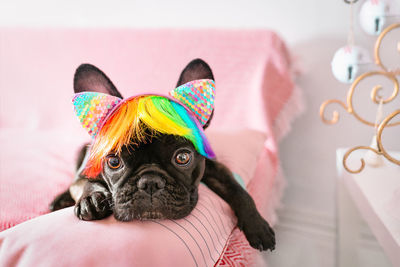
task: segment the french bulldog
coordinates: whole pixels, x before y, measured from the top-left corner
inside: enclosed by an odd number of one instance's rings
[[[198,198],[198,186],[201,181],[228,203],[237,217],[237,225],[244,233],[251,246],[261,251],[275,248],[275,236],[274,231],[258,212],[251,196],[239,185],[228,168],[216,160],[207,158],[197,152],[191,141],[182,137],[164,134],[159,134],[151,138],[151,142],[123,146],[121,153],[112,153],[103,158],[102,171],[97,177],[89,179],[85,176],[83,171],[90,155],[90,144],[83,147],[79,154],[75,181],[65,192],[56,197],[49,207],[51,211],[75,205],[75,215],[82,220],[99,220],[113,214],[116,219],[120,221],[166,219],[179,219],[188,215],[195,208]],[[119,92],[108,77],[100,70],[91,64],[82,64],[76,71],[74,78],[74,89],[75,93],[91,90],[122,98]],[[181,85],[193,80],[206,79],[214,80],[213,73],[207,63],[200,59],[195,59],[186,66],[180,75],[177,86]],[[203,127],[208,127],[213,115]]]

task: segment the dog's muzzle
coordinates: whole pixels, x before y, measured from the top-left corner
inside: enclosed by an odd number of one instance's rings
[[[139,180],[137,182],[137,188],[142,191],[146,192],[148,195],[152,195],[158,191],[163,189],[164,188],[166,183],[165,179],[160,176],[159,174],[153,172],[149,172],[141,175]]]

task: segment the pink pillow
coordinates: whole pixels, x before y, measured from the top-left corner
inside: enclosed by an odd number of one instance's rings
[[[112,217],[97,222],[84,222],[76,219],[71,208],[37,217],[0,233],[0,266],[18,265],[23,266],[67,266],[79,264],[83,266],[94,265],[98,266],[134,264],[138,266],[212,266],[223,253],[234,228],[236,219],[228,205],[204,185],[200,185],[199,202],[194,211],[186,218],[175,221],[142,222],[138,221],[123,223],[117,221]],[[75,151],[85,138],[81,136],[69,136],[61,139],[65,134],[55,131],[44,132],[28,135],[11,130],[1,130],[0,141],[4,150],[0,159],[6,166],[1,172],[0,204],[2,208],[1,217],[1,227],[5,229],[28,219],[46,213],[48,204],[56,194],[67,187],[73,176],[73,156]],[[230,167],[242,177],[245,184],[249,182],[256,168],[258,155],[262,149],[265,141],[265,135],[250,129],[236,132],[224,132],[212,131],[207,135],[219,159]],[[20,168],[20,161],[24,161],[24,168]]]
[[[48,212],[48,205],[57,194],[65,190],[73,180],[76,152],[83,143],[89,140],[84,131],[68,134],[62,131],[23,132],[19,130],[3,129],[0,133],[0,144],[2,148],[0,155],[0,161],[3,166],[0,170],[0,204],[1,208],[0,217],[0,231],[29,219]],[[210,131],[208,135],[211,144],[219,160],[224,163],[242,178],[246,186],[253,176],[257,162],[257,158],[263,148],[265,140],[265,135],[254,130],[244,130],[235,132],[226,132]]]
[[[259,131],[247,129],[232,131],[224,131],[220,130],[218,131],[211,129],[206,131],[206,133],[211,145],[217,156],[217,160],[229,167],[231,171],[237,174],[242,178],[245,185],[247,186],[254,175],[260,153],[263,151],[267,136],[266,134]]]
[[[73,179],[75,166],[75,159],[79,146],[89,139],[86,134],[82,131],[82,135],[69,135],[62,131],[53,131],[31,132],[12,129],[0,129],[0,145],[2,148],[0,155],[1,166],[0,171],[0,231],[37,216],[48,212],[48,205],[57,194],[62,192],[69,186]]]
[[[0,233],[0,266],[134,266],[213,266],[219,258],[235,225],[235,218],[227,204],[212,192],[205,185],[200,185],[200,197],[199,202],[194,211],[184,219],[178,220],[146,221],[118,222],[112,216],[104,220],[87,222],[78,220],[73,213],[73,208],[68,208],[30,220]]]

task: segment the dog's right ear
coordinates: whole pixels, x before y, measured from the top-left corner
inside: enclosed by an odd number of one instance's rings
[[[93,65],[89,64],[81,64],[77,69],[74,76],[74,93],[89,92],[96,92],[103,93],[118,97],[122,99],[123,97],[113,84],[109,78],[99,69]]]
[[[213,74],[213,73],[210,67],[204,60],[197,58],[188,63],[188,64],[183,70],[180,75],[179,79],[176,86],[177,87],[191,81],[195,80],[204,79],[208,79],[215,80]]]

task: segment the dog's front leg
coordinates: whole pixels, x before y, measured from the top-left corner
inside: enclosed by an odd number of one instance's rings
[[[275,236],[274,232],[267,222],[262,217],[257,210],[254,202],[250,195],[237,183],[232,174],[223,164],[210,160],[206,159],[206,167],[204,176],[202,180],[205,184],[229,204],[237,217],[238,221],[238,228],[243,231],[251,246],[261,251],[270,249],[272,251],[275,247]]]
[[[74,211],[77,217],[82,220],[97,220],[102,219],[108,216],[112,213],[111,204],[111,194],[107,188],[105,184],[98,180],[92,181],[85,178],[81,178],[81,182],[84,183],[83,187],[83,191],[79,199],[76,203]]]

